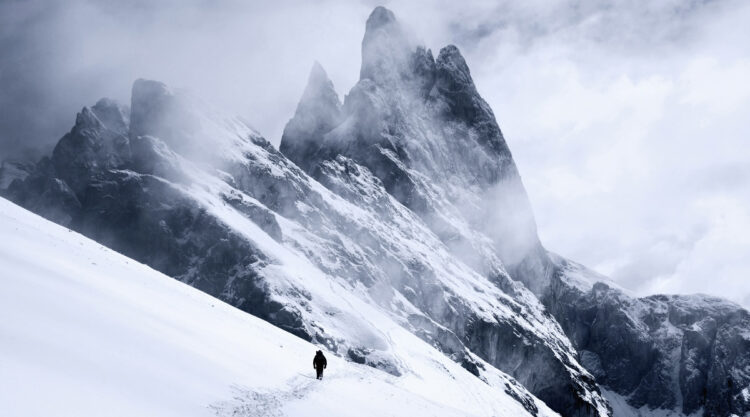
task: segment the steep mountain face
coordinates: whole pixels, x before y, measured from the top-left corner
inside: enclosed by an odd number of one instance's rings
[[[349,417],[353,411],[360,417],[401,417],[420,416],[451,417],[508,416],[529,417],[533,416],[515,397],[475,377],[449,358],[404,330],[391,335],[409,343],[412,350],[403,363],[415,371],[397,377],[329,354],[323,382],[316,381],[310,363],[318,347],[111,250],[79,234],[52,223],[0,197],[0,255],[3,271],[0,287],[0,350],[3,360],[0,396],[0,411],[3,416],[72,416],[251,417]],[[534,400],[537,416],[558,416],[541,402]]]
[[[124,114],[125,109],[107,101],[81,111],[73,128],[25,180],[14,181],[6,192],[11,199],[100,242],[308,340],[326,345],[329,349],[356,362],[365,363],[396,375],[414,372],[405,358],[410,345],[396,343],[392,333],[406,330],[439,349],[483,381],[512,396],[532,414],[538,414],[541,404],[517,381],[497,369],[515,369],[511,374],[555,407],[567,406],[565,396],[594,416],[608,413],[591,376],[575,361],[575,353],[560,328],[531,293],[500,270],[492,282],[455,258],[419,217],[395,200],[370,171],[342,155],[316,168],[322,184],[314,181],[261,137],[235,119],[223,117],[185,93],[173,92],[158,82],[139,80],[134,84],[131,117],[126,134],[99,114]]]
[[[420,217],[454,255],[494,283],[507,272],[535,293],[561,325],[579,351],[579,360],[612,392],[632,407],[673,410],[687,414],[703,409],[707,416],[746,412],[745,398],[747,349],[741,335],[747,333],[746,312],[738,307],[716,308],[727,303],[698,296],[689,316],[701,317],[678,323],[665,319],[664,311],[683,311],[687,304],[676,297],[637,299],[600,282],[607,279],[544,250],[537,236],[532,211],[507,144],[487,103],[479,96],[466,63],[455,46],[444,47],[434,60],[431,52],[416,44],[388,9],[377,8],[369,18],[363,43],[360,79],[340,105],[332,84],[316,65],[293,119],[287,124],[279,150],[321,182],[322,167],[342,155],[367,168],[380,180],[390,194]],[[723,323],[726,332],[735,335],[728,354],[711,352],[717,340],[711,323]],[[491,350],[477,349],[484,358],[504,370],[504,364],[493,359]],[[693,332],[695,326],[708,326],[699,338]],[[600,297],[602,287],[618,296]],[[732,373],[729,386],[719,381]]]
[[[532,300],[534,295],[514,284],[507,272],[521,276],[530,288],[539,289],[545,278],[524,270],[543,271],[549,260],[538,239],[529,203],[510,152],[489,106],[478,94],[465,61],[455,46],[444,47],[435,60],[429,50],[415,45],[390,11],[378,7],[369,18],[362,46],[361,80],[351,90],[342,106],[324,71],[316,63],[294,117],[287,125],[280,146],[282,152],[314,178],[346,199],[352,197],[328,181],[329,165],[345,159],[349,165],[372,172],[390,195],[417,215],[441,241],[451,254],[479,273],[488,282],[519,299]],[[452,331],[464,345],[495,366],[510,373],[553,408],[567,415],[592,412],[603,407],[595,386],[573,358],[575,352],[543,343],[525,341],[537,339],[492,320],[477,322],[471,312],[458,319],[433,314],[431,318]],[[555,383],[542,382],[540,377],[548,382],[554,374]],[[537,369],[548,368],[542,377]],[[562,359],[562,367],[554,357]]]
[[[383,182],[365,167],[342,155],[316,166],[317,182],[239,120],[224,116],[188,94],[172,91],[158,82],[140,80],[134,83],[130,111],[106,99],[81,111],[71,132],[62,138],[50,157],[43,159],[26,179],[14,181],[6,192],[11,199],[148,265],[349,359],[398,375],[419,375],[419,369],[409,358],[420,343],[448,356],[486,384],[512,397],[530,413],[538,416],[546,406],[524,388],[540,395],[548,405],[569,415],[607,415],[608,411],[591,375],[577,363],[574,351],[560,328],[528,290],[511,280],[497,259],[491,281],[454,256],[421,219],[387,192]],[[419,343],[404,336],[403,332],[420,337]]]
[[[351,90],[341,106],[331,83],[317,64],[313,70],[294,117],[287,125],[280,146],[280,151],[317,179],[316,166],[342,155],[369,169],[398,201],[420,216],[454,254],[485,275],[497,274],[503,261],[515,278],[523,279],[529,288],[540,289],[546,280],[522,271],[529,265],[546,266],[549,262],[537,236],[533,215],[517,169],[491,109],[478,93],[463,57],[455,46],[446,46],[434,60],[432,52],[413,42],[390,11],[378,7],[369,18],[362,46],[361,79]]]
[[[558,320],[579,352],[582,364],[595,375],[598,382],[627,400],[627,404],[634,408],[674,410],[685,415],[695,414],[708,416],[745,415],[750,409],[750,314],[742,308],[725,300],[702,295],[680,296],[657,295],[638,299],[611,284],[596,281],[603,279],[580,265],[560,259],[561,265],[544,300],[550,311]]]

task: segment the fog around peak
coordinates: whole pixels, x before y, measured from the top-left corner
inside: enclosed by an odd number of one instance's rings
[[[750,153],[747,148],[750,89],[749,3],[737,0],[693,1],[593,1],[582,5],[571,0],[513,2],[385,1],[402,25],[434,52],[448,44],[456,44],[467,61],[478,90],[494,110],[527,188],[542,240],[547,248],[592,267],[641,294],[656,292],[710,292],[750,305],[750,291],[745,283],[750,273]],[[0,159],[49,149],[73,125],[76,113],[106,96],[128,106],[134,79],[145,78],[162,81],[171,87],[189,89],[201,98],[245,119],[276,145],[304,90],[314,60],[321,62],[340,97],[358,81],[365,22],[377,4],[372,2],[304,2],[295,0],[267,3],[230,0],[218,3],[193,0],[100,2],[87,0],[2,2],[0,12]]]

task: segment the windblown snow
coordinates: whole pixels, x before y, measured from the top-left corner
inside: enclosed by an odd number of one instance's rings
[[[330,354],[324,381],[315,381],[311,362],[316,346],[56,224],[50,222],[0,198],[0,263],[3,267],[0,294],[0,376],[0,414],[7,416],[157,415],[164,416],[518,416],[530,415],[510,394],[485,383],[410,333],[393,328],[384,330],[406,372],[397,377],[371,367],[349,362]],[[535,398],[540,417],[557,415]]]

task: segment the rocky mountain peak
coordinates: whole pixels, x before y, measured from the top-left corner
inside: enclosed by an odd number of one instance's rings
[[[474,84],[470,72],[469,68],[458,48],[454,45],[449,45],[442,48],[439,53],[436,63],[436,69],[442,76],[442,80],[450,80],[454,83],[456,88],[465,88],[469,86],[473,87]]]
[[[377,7],[371,14],[362,44],[362,78],[346,96],[339,125],[323,123],[301,113],[309,99],[308,92],[302,97],[297,113],[287,126],[280,148],[282,152],[310,174],[318,164],[341,154],[370,169],[396,199],[422,216],[447,243],[468,240],[452,223],[443,220],[457,215],[500,244],[490,250],[507,256],[506,268],[523,261],[529,255],[536,260],[541,252],[531,209],[510,152],[491,109],[478,93],[465,60],[455,45],[443,47],[436,61],[429,49],[415,44],[391,11]],[[527,268],[545,268],[543,259],[528,263]],[[464,191],[471,188],[482,191],[482,198]],[[444,189],[439,194],[431,191],[435,185]]]
[[[206,143],[199,138],[202,130],[207,128],[203,123],[210,111],[207,105],[195,99],[189,94],[182,91],[173,91],[164,84],[157,81],[139,79],[134,82],[131,99],[130,138],[135,139],[141,136],[151,136],[159,138],[169,145],[175,152],[193,160],[204,160],[212,158],[221,152],[222,145],[219,136],[214,137],[214,143]]]
[[[101,123],[95,114],[89,107],[85,107],[76,115],[76,119],[74,129],[95,128],[99,128],[103,125]]]
[[[135,137],[143,135],[159,133],[160,130],[158,121],[172,100],[173,96],[172,92],[163,83],[155,81],[142,79],[138,79],[133,84],[131,96],[131,124],[130,133],[131,137]]]
[[[377,29],[388,25],[397,24],[397,20],[394,13],[390,10],[382,6],[377,6],[371,13],[366,22],[366,31],[372,31]]]
[[[314,61],[309,74],[308,79],[308,83],[307,88],[310,88],[311,85],[317,86],[321,85],[325,85],[331,83],[325,70],[321,64],[317,60]]]
[[[365,34],[362,43],[362,63],[360,73],[360,79],[370,79],[381,85],[391,85],[409,74],[411,57],[416,45],[412,38],[404,29],[391,11],[383,7],[377,7],[371,14],[367,21]]]
[[[166,96],[170,96],[174,93],[163,83],[158,81],[145,79],[138,79],[134,81],[132,88],[131,97],[132,102],[150,101],[157,97]]]
[[[83,194],[87,185],[87,178],[91,173],[104,169],[119,168],[130,159],[128,140],[119,127],[118,130],[110,129],[108,125],[116,121],[113,108],[101,100],[96,107],[85,107],[77,114],[75,124],[71,131],[61,138],[52,152],[51,163],[58,178],[64,181],[69,188],[79,197]],[[99,118],[99,114],[108,121],[106,125]]]
[[[101,98],[91,109],[91,110],[103,125],[109,129],[120,134],[127,135],[128,133],[130,122],[130,109],[126,106],[121,105],[114,100],[107,98]]]
[[[340,123],[342,115],[342,105],[332,83],[322,66],[316,61],[313,65],[309,76],[307,85],[293,117],[285,127],[280,146],[281,151],[290,154],[295,154],[304,148],[314,152],[318,150],[324,134]],[[307,170],[312,170],[311,157],[297,161],[300,166]]]
[[[296,114],[309,112],[313,112],[315,116],[322,117],[324,122],[329,123],[333,122],[333,119],[337,119],[341,109],[341,103],[332,82],[323,68],[316,60],[311,70],[306,88],[296,110]]]

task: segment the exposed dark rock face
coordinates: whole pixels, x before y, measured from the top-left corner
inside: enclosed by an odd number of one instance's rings
[[[323,140],[323,135],[339,124],[341,116],[341,104],[332,83],[328,78],[320,64],[316,62],[310,74],[307,86],[299,103],[294,119],[286,126],[287,132],[299,140],[292,142],[283,142],[280,147],[280,151],[285,154],[296,154],[302,152],[316,153],[320,150],[318,146]],[[316,159],[312,158],[308,160],[299,161],[298,166],[308,172],[314,168],[307,163]]]
[[[99,174],[110,169],[118,169],[123,167],[129,162],[131,157],[128,138],[121,133],[111,130],[101,122],[93,110],[84,108],[78,115],[73,129],[58,142],[57,146],[54,148],[51,161],[58,176],[66,182],[77,195],[82,195],[89,179],[89,173]]]
[[[59,141],[50,158],[42,159],[31,174],[22,181],[15,181],[6,192],[7,196],[18,203],[54,221],[76,230],[128,256],[140,261],[309,340],[311,336],[298,314],[272,299],[262,278],[254,271],[269,261],[267,257],[249,242],[196,204],[178,185],[186,177],[175,155],[163,141],[152,136],[140,136],[129,130],[128,109],[104,98],[91,108],[85,108],[78,114],[74,128]],[[133,114],[149,114],[150,122],[135,117],[141,134],[158,133],[164,123],[158,116],[159,106],[148,100],[161,104],[173,100],[167,88],[157,82],[137,81],[134,86]],[[280,230],[272,214],[267,210],[228,196],[227,201],[236,205],[262,228],[279,238]]]
[[[469,264],[489,275],[496,269],[487,259],[498,254],[513,277],[527,283],[528,288],[540,292],[549,280],[549,274],[538,273],[550,269],[550,262],[538,239],[532,211],[508,146],[489,106],[477,92],[468,67],[457,48],[451,45],[443,48],[435,60],[431,51],[416,45],[389,10],[377,7],[368,20],[367,29],[362,45],[361,79],[347,95],[340,114],[313,125],[308,120],[315,120],[320,109],[334,108],[330,100],[314,100],[316,96],[333,96],[331,81],[321,82],[321,71],[317,66],[294,116],[285,129],[280,148],[284,154],[314,176],[315,166],[342,155],[369,169],[396,199],[422,217],[438,236]],[[477,232],[488,235],[492,242],[477,249]],[[300,134],[299,125],[309,126],[316,135]],[[326,93],[310,94],[323,86]],[[486,252],[477,257],[475,252]]]
[[[595,282],[598,277],[581,266],[562,260],[561,265],[544,300],[550,311],[558,320],[580,353],[581,361],[597,379],[599,383],[627,398],[631,406],[674,410],[689,415],[701,410],[704,416],[744,415],[748,410],[746,387],[750,384],[750,377],[746,372],[750,358],[750,314],[739,306],[724,300],[703,295],[681,296],[658,295],[642,298],[632,297],[611,284],[599,282],[592,285],[576,283],[568,276],[590,276],[590,282]]]

